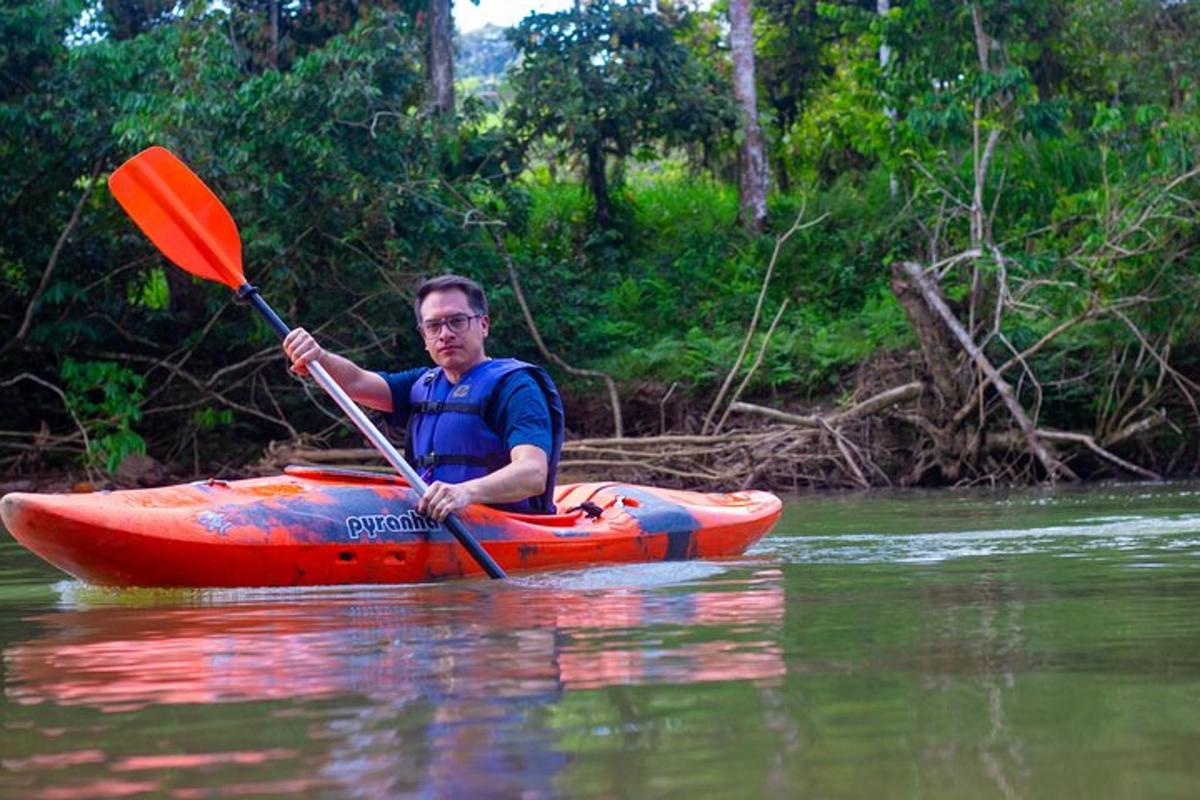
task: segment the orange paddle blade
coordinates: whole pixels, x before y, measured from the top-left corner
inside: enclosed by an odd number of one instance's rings
[[[203,181],[172,153],[160,146],[152,146],[132,157],[116,170],[109,179],[109,188],[125,211],[164,255],[181,268],[202,278],[219,281],[235,289],[246,283],[242,266],[240,237],[236,224],[227,209]]]

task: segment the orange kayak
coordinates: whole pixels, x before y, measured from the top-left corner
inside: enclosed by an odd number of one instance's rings
[[[417,495],[401,477],[352,470],[288,467],[283,475],[227,482],[215,480],[158,488],[68,495],[11,493],[0,504],[4,525],[20,543],[51,564],[80,579],[96,584],[129,586],[243,587],[426,582],[481,575],[482,571],[445,528],[415,510]],[[481,545],[508,573],[607,563],[625,563],[723,557],[741,554],[771,529],[781,515],[781,500],[762,491],[710,494],[616,483],[563,484],[555,491],[559,515],[516,515],[481,506],[471,506],[459,516]]]

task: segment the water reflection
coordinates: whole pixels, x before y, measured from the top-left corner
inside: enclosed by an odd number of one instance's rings
[[[783,620],[783,591],[776,572],[767,570],[727,588],[711,581],[701,590],[649,593],[622,589],[581,591],[539,589],[537,593],[471,588],[333,594],[302,601],[245,602],[232,605],[136,608],[106,607],[66,610],[28,618],[46,631],[36,639],[9,647],[3,654],[8,674],[7,697],[19,703],[54,702],[120,712],[152,704],[287,699],[359,693],[400,703],[429,693],[430,688],[492,696],[526,696],[569,689],[654,682],[689,683],[716,680],[766,680],[782,675],[782,662],[772,628]],[[721,635],[710,639],[704,628],[717,629]]]
[[[93,745],[55,754],[36,744],[32,756],[2,759],[9,775],[24,776],[29,796],[62,797],[158,792],[186,797],[197,785],[178,780],[145,786],[141,778],[219,770],[256,777],[224,786],[227,794],[312,793],[335,787],[339,794],[370,797],[410,792],[457,795],[545,792],[569,760],[556,727],[544,723],[548,708],[572,691],[662,683],[748,682],[758,687],[776,686],[785,672],[780,643],[785,596],[779,571],[766,569],[701,582],[656,588],[567,588],[544,585],[469,583],[433,587],[304,593],[201,594],[151,597],[147,606],[114,605],[73,587],[64,609],[26,618],[41,634],[4,649],[5,699],[19,708],[52,704],[81,713],[71,739]],[[181,751],[177,734],[170,754],[97,746],[120,739],[120,728],[149,709],[160,719],[165,707],[193,709],[222,704],[231,720],[280,728],[259,747],[221,750],[219,737]],[[44,726],[23,733],[46,740]],[[9,734],[22,723],[5,723]]]

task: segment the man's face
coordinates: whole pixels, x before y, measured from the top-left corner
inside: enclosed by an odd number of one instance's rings
[[[434,362],[448,372],[454,380],[485,359],[484,342],[488,334],[489,319],[486,315],[477,317],[465,293],[457,289],[430,292],[421,303],[422,334],[426,349]],[[462,331],[453,331],[449,322],[456,322],[461,326],[463,317],[468,317]],[[436,333],[430,334],[430,327],[438,328]]]

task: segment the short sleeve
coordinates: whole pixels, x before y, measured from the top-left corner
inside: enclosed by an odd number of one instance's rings
[[[487,411],[487,422],[502,438],[505,448],[510,451],[518,445],[533,445],[543,450],[549,458],[552,450],[551,418],[545,396],[534,378],[525,369],[506,376],[497,388],[495,401]]]

